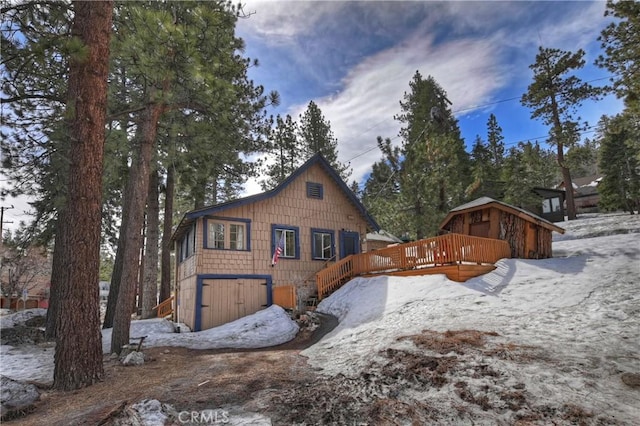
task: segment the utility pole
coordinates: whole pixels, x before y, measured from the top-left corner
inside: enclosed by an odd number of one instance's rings
[[[7,210],[15,208],[12,204],[10,207],[0,206],[0,246],[2,245],[3,237],[3,232],[4,216],[4,211]],[[9,223],[13,223],[11,222],[6,222]]]

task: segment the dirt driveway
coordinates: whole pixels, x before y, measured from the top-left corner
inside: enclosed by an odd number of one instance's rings
[[[198,350],[170,347],[147,348],[144,353],[151,359],[142,366],[127,367],[105,355],[105,378],[102,382],[84,389],[68,392],[44,390],[34,410],[24,417],[7,422],[12,424],[31,425],[84,425],[111,424],[111,420],[125,406],[147,399],[155,399],[173,406],[178,412],[214,409],[231,405],[240,406],[253,399],[256,394],[307,385],[313,382],[316,376],[307,365],[306,358],[300,355],[300,351],[316,342],[325,334],[335,327],[337,319],[324,315],[320,325],[312,331],[303,329],[294,340],[276,347],[253,350]]]

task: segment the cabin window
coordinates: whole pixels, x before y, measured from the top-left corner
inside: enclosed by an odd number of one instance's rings
[[[180,261],[183,261],[189,257],[194,254],[195,248],[195,228],[192,226],[182,239],[180,245]]]
[[[552,198],[543,200],[543,213],[559,212],[561,210],[560,203],[560,199],[559,197],[556,197]]]
[[[217,217],[210,217],[205,219],[205,229],[206,229],[204,241],[204,247],[209,249],[234,250],[242,251],[249,250],[249,243],[248,239],[250,222],[244,219],[225,218]]]
[[[244,226],[237,224],[230,224],[230,250],[244,250]]]
[[[210,238],[210,248],[224,249],[224,244],[225,240],[224,229],[225,229],[224,224],[220,223],[214,223],[209,224]]]
[[[313,259],[320,260],[327,260],[331,259],[334,255],[334,232],[329,230],[312,229],[312,253]]]
[[[280,242],[283,235],[284,235],[283,242],[284,247],[280,258],[295,259],[299,259],[299,228],[280,225],[272,225],[272,253],[275,252],[276,247]]]
[[[308,198],[319,199],[323,199],[323,185],[320,183],[310,182],[306,182],[306,188],[307,196]]]

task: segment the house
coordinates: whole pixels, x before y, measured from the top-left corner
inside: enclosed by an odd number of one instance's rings
[[[538,187],[534,187],[533,191],[542,198],[542,204],[538,211],[539,215],[543,218],[552,222],[559,222],[564,221],[565,215],[565,190]]]
[[[552,231],[564,233],[564,229],[528,211],[488,197],[482,197],[452,209],[440,225],[441,230],[448,232],[480,237],[504,240],[508,242],[511,248],[511,257],[516,258],[535,259],[552,257]]]
[[[601,175],[598,174],[589,176],[572,179],[574,202],[577,213],[584,213],[597,212],[600,195],[597,189],[598,184],[602,179]],[[565,190],[564,180],[556,187],[559,189]]]
[[[367,251],[371,251],[379,249],[385,248],[390,245],[395,244],[400,244],[404,242],[404,241],[398,238],[387,231],[380,229],[379,231],[367,233],[366,237]]]
[[[176,275],[177,319],[197,331],[211,328],[256,312],[272,304],[274,288],[281,286],[295,286],[299,305],[316,292],[315,275],[329,263],[367,249],[365,235],[372,231],[378,231],[379,227],[357,198],[321,154],[316,154],[273,190],[228,202],[191,211],[185,214],[172,237],[175,244],[177,265]]]

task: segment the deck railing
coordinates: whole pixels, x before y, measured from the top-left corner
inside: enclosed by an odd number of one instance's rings
[[[353,277],[370,274],[379,274],[398,271],[464,263],[487,264],[492,264],[503,258],[509,258],[511,252],[509,244],[505,241],[457,234],[449,234],[441,236],[393,246],[369,252],[349,256],[318,272],[316,276],[318,295],[320,300],[333,292]]]
[[[173,295],[168,298],[154,307],[153,310],[157,310],[157,317],[160,318],[164,318],[173,314],[173,305],[174,297]]]

